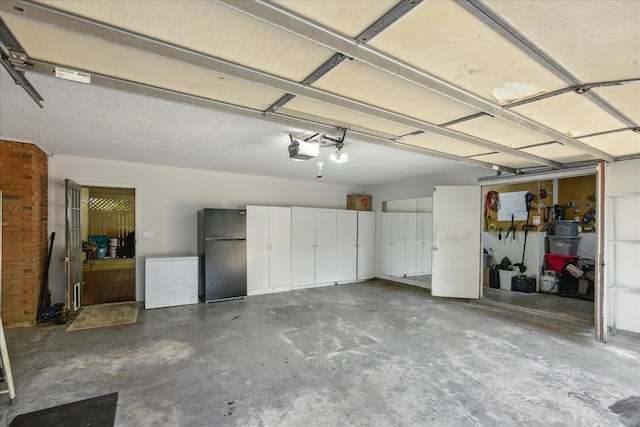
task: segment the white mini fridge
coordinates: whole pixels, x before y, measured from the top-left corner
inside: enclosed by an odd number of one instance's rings
[[[149,309],[192,304],[198,304],[198,256],[167,256],[165,257],[146,257],[145,262],[145,309]]]

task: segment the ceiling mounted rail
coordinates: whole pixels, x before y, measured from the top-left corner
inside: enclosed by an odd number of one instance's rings
[[[257,70],[147,37],[91,20],[63,12],[41,5],[29,2],[4,0],[0,4],[0,11],[34,22],[107,42],[114,45],[165,58],[191,66],[231,76],[260,85],[367,115],[379,119],[403,125],[449,138],[466,142],[495,151],[520,157],[541,165],[545,165],[558,169],[563,167],[560,163],[453,130],[441,128],[436,125],[386,110],[282,78]],[[14,5],[20,5],[20,13],[14,10]],[[461,162],[465,157],[457,157]]]
[[[40,102],[45,101],[37,91],[26,78],[23,70],[19,69],[28,65],[28,57],[20,44],[15,38],[2,19],[0,17],[0,61],[2,65],[13,79],[15,83],[22,87],[27,93],[36,103],[40,108],[44,108]]]
[[[502,172],[515,173],[516,169],[467,157],[463,157],[405,143],[402,138],[397,138],[376,136],[377,140],[368,142],[385,145],[390,145],[394,147],[409,151],[443,159],[450,160],[476,167],[498,170]],[[337,129],[344,128],[348,130],[350,136],[357,135],[363,130],[346,124],[332,121],[316,116],[310,114],[297,112],[283,108],[277,112],[267,111],[265,115],[279,118],[285,120],[300,120],[309,121],[315,123],[322,123]],[[411,136],[411,134],[405,136]]]
[[[310,131],[339,135],[344,129],[338,126],[298,117],[285,116],[280,114],[263,112],[263,111],[235,105],[170,90],[100,74],[91,73],[91,85],[99,87],[131,93],[137,95],[146,96],[180,104],[210,109],[250,118],[264,120],[276,123],[295,125]],[[366,132],[360,129],[353,129],[349,128],[349,135],[357,140],[369,143],[394,147],[401,150],[458,162],[482,168],[491,169],[493,165],[485,162],[462,158],[444,153],[416,147],[407,146],[398,142],[392,138]],[[43,61],[33,60],[29,72],[49,77],[55,74],[56,65]],[[515,169],[503,166],[499,166],[501,171],[513,173]],[[76,70],[87,72],[86,70]]]
[[[490,102],[452,84],[438,78],[399,60],[332,30],[280,6],[264,0],[246,1],[214,0],[218,3],[325,47],[353,58],[376,68],[433,91],[469,106],[526,129],[546,136],[561,143],[575,148],[596,158],[612,162],[616,160],[613,156],[527,118]]]
[[[574,75],[511,25],[490,8],[479,0],[466,0],[458,3],[474,16],[483,22],[537,62],[555,75],[563,80],[571,86],[584,86],[582,82]],[[598,106],[630,127],[638,127],[638,124],[610,104],[596,93],[591,91],[584,91],[583,94]]]
[[[380,18],[361,33],[354,39],[361,43],[366,43],[379,34],[423,1],[424,0],[402,0]],[[317,81],[345,60],[347,56],[338,52],[301,82],[306,85],[311,85]],[[273,108],[282,107],[296,96],[288,93],[271,107]]]
[[[560,89],[539,95],[527,98],[504,105],[503,108],[508,109],[535,102],[572,92],[580,94],[585,94],[590,90],[596,88],[618,86],[630,84],[636,84],[640,83],[640,78],[633,78],[635,79],[630,79],[591,83],[571,86]],[[488,115],[487,113],[481,112],[447,122],[439,125],[442,127],[446,127]]]

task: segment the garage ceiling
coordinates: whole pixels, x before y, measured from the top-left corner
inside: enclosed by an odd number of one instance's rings
[[[478,1],[414,0],[398,1],[267,0],[163,1],[1,1],[3,40],[9,53],[21,52],[28,55],[26,66],[12,60],[15,69],[52,76],[56,66],[91,74],[92,85],[213,109],[251,119],[262,119],[287,125],[280,131],[320,131],[335,135],[347,128],[348,144],[376,143],[376,153],[388,148],[383,161],[394,163],[394,156],[422,155],[445,160],[437,166],[451,165],[449,161],[512,173],[517,170],[562,169],[582,162],[613,161],[640,156],[640,1]],[[274,131],[273,126],[264,121],[264,132]],[[358,183],[374,183],[373,176]],[[44,108],[57,108],[47,101]]]

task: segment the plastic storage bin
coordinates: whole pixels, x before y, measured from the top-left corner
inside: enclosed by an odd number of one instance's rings
[[[575,256],[571,255],[557,255],[545,253],[546,267],[547,270],[555,271],[556,273],[560,273],[565,265],[569,262],[577,261],[580,257],[576,255]]]
[[[507,290],[511,290],[512,288],[512,278],[517,275],[517,271],[511,270],[499,270],[499,275],[500,289]]]
[[[579,222],[574,220],[556,220],[554,223],[555,228],[553,233],[557,236],[572,237],[576,237],[578,233]]]
[[[577,255],[578,247],[581,237],[575,237],[553,236],[547,236],[548,242],[548,253],[554,254],[565,255]]]

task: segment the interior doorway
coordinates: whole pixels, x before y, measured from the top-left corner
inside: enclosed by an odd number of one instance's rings
[[[82,236],[84,257],[83,262],[83,276],[82,305],[92,305],[136,300],[136,246],[135,227],[136,221],[135,188],[83,186],[81,195],[82,207]]]
[[[591,173],[581,176],[563,177],[483,186],[484,220],[483,237],[484,259],[483,302],[507,305],[534,313],[547,314],[592,325],[596,324],[596,312],[594,303],[599,283],[597,272],[598,239],[596,217],[598,203],[597,176]]]

